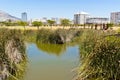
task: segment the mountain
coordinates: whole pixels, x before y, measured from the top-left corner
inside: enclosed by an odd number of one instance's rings
[[[0,22],[5,21],[11,20],[12,21],[17,21],[22,20],[9,14],[5,12],[0,10]]]

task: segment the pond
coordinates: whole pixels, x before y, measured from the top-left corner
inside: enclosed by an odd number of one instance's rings
[[[24,76],[24,79],[22,80],[71,80],[75,77],[76,73],[71,71],[79,65],[79,46],[75,45],[74,46],[62,45],[49,44],[35,43],[27,43],[26,46],[27,44],[27,48],[28,62],[26,72]]]

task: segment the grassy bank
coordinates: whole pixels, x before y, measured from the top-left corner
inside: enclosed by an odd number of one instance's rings
[[[1,65],[2,67],[7,69],[7,74],[4,75],[9,75],[11,78],[15,80],[15,79],[18,80],[20,76],[24,71],[25,59],[26,61],[25,46],[24,41],[37,43],[38,48],[51,54],[52,53],[59,53],[56,55],[60,55],[61,52],[65,50],[66,47],[63,45],[51,45],[51,43],[54,44],[65,44],[70,42],[80,44],[80,67],[79,65],[77,80],[120,80],[119,74],[120,76],[120,38],[119,34],[120,32],[119,29],[117,32],[113,31],[92,30],[88,29],[59,29],[55,30],[49,29],[41,29],[37,31],[38,30],[16,30],[0,29],[0,55],[1,53],[0,59]],[[10,56],[17,53],[14,53],[15,49],[18,53],[21,53],[18,59],[11,57]],[[6,66],[7,66],[10,68],[3,67]],[[56,50],[53,49],[57,48],[56,49]],[[49,48],[50,50],[47,49]],[[11,50],[14,49],[13,51]]]
[[[120,76],[119,78],[120,72],[120,38],[114,35],[116,33],[112,32],[95,31],[88,30],[88,31],[83,32],[83,35],[79,38],[81,38],[80,48],[81,62],[79,67],[78,72],[77,80],[120,80]]]
[[[23,74],[25,69],[26,55],[24,41],[22,37],[22,32],[18,30],[12,30],[4,29],[0,29],[0,66],[1,68],[0,70],[1,74],[0,72],[1,77],[0,75],[1,80],[6,80],[4,79],[10,78],[7,80],[19,80],[19,79]]]
[[[80,32],[80,30],[74,29],[70,29],[66,30],[64,29],[52,30],[46,29],[42,29],[38,31],[36,41],[39,42],[46,43],[59,44],[63,44],[69,42],[71,42],[75,37],[79,36]]]

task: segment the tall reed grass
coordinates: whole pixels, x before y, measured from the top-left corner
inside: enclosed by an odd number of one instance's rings
[[[81,62],[79,67],[78,72],[77,80],[120,80],[120,38],[117,37],[113,35],[114,36],[107,36],[110,34],[106,32],[96,31],[85,31],[81,37],[82,38],[81,41],[80,48]]]
[[[80,31],[75,29],[71,29],[67,30],[63,29],[53,30],[46,29],[42,29],[38,31],[36,41],[39,41],[44,43],[48,43],[59,44],[63,44],[69,42],[71,42],[75,37],[79,35]]]
[[[1,73],[0,74],[1,76],[0,77],[2,80],[6,80],[9,76],[9,79],[8,80],[12,79],[14,80],[18,80],[20,77],[21,76],[23,75],[25,69],[26,59],[27,59],[26,54],[24,40],[22,36],[22,32],[18,30],[12,30],[4,29],[0,29],[0,67],[2,67],[2,69],[0,69]]]

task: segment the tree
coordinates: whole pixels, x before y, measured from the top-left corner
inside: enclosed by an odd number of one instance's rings
[[[62,19],[61,22],[61,26],[62,24],[63,28],[66,26],[70,25],[70,20],[68,19]]]
[[[19,21],[16,23],[20,26],[23,26],[24,28],[25,31],[25,27],[29,24],[28,23],[23,21]]]
[[[47,20],[47,22],[51,27],[52,29],[52,25],[56,24],[55,23],[55,21],[53,20]]]
[[[42,26],[43,24],[43,23],[39,21],[35,21],[31,23],[33,24],[32,25],[37,27],[39,31],[39,26]]]
[[[53,20],[47,20],[47,23],[51,26],[55,24],[55,21]]]

